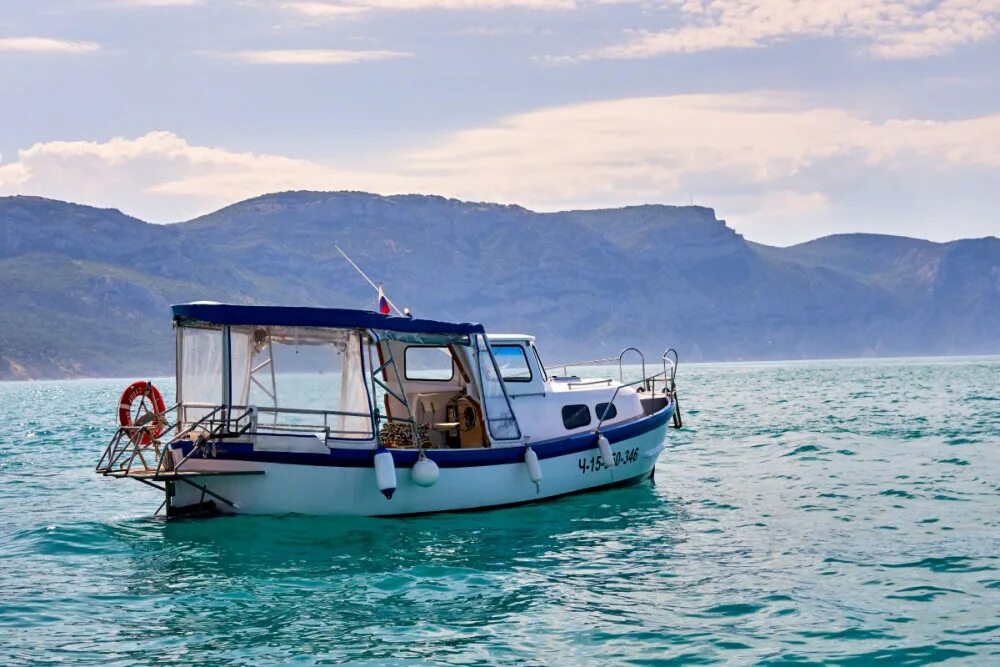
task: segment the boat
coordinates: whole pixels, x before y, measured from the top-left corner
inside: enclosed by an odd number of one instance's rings
[[[169,518],[210,514],[283,514],[393,516],[485,509],[540,501],[649,479],[664,448],[668,426],[681,427],[676,388],[677,353],[671,349],[661,355],[657,372],[647,376],[645,358],[636,348],[627,348],[617,357],[545,367],[532,335],[488,334],[481,324],[423,319],[364,310],[196,302],[172,306],[176,350],[175,403],[168,407],[155,383],[141,379],[128,386],[118,402],[118,428],[103,452],[95,471],[106,477],[137,480],[165,494],[160,508]],[[619,377],[590,378],[571,373],[572,369],[617,361]],[[641,361],[642,378],[626,382],[624,360],[631,355]]]

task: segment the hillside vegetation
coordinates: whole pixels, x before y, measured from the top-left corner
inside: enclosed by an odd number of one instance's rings
[[[0,311],[0,379],[167,373],[174,363],[169,304],[194,300],[372,308],[375,295],[333,247],[336,242],[376,279],[384,281],[391,299],[425,317],[480,321],[490,330],[535,333],[550,362],[614,354],[624,345],[636,345],[652,356],[673,345],[685,360],[781,359],[887,355],[919,355],[1000,352],[1000,239],[992,237],[944,243],[866,234],[838,235],[783,249],[749,243],[704,207],[640,206],[606,210],[536,213],[519,207],[465,202],[431,196],[383,196],[351,192],[289,192],[246,200],[192,221],[170,225],[149,224],[118,212],[32,197],[0,197],[0,284],[7,301]]]

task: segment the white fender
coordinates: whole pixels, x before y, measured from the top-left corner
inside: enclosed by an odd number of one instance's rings
[[[417,486],[424,487],[429,487],[434,485],[438,479],[439,475],[439,467],[434,461],[428,458],[421,452],[420,459],[411,467],[411,476],[412,480]]]
[[[396,475],[394,462],[391,453],[384,448],[379,447],[374,457],[374,466],[377,484],[381,492],[387,499],[391,499],[393,494],[396,489]]]
[[[531,447],[526,447],[524,458],[529,477],[536,486],[536,493],[539,489],[540,482],[542,478],[542,473],[537,455]]]
[[[613,469],[614,465],[614,461],[612,452],[609,441],[603,434],[599,434],[597,442],[603,464],[609,469]]]

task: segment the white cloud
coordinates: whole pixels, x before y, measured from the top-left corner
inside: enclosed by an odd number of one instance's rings
[[[283,3],[282,7],[312,19],[336,19],[354,17],[369,11],[369,7],[357,5],[346,5],[312,1],[304,1]]]
[[[387,50],[341,50],[319,49],[287,49],[285,50],[252,50],[224,53],[218,55],[255,64],[327,65],[351,64],[365,62],[413,57],[411,53]]]
[[[761,220],[778,212],[793,217],[825,213],[837,203],[827,187],[846,172],[854,188],[863,186],[870,197],[881,182],[888,190],[960,170],[989,175],[1000,169],[1000,114],[951,122],[901,119],[876,122],[843,109],[816,107],[795,95],[762,93],[634,98],[555,107],[507,117],[487,126],[455,132],[418,149],[398,151],[367,170],[297,158],[193,145],[171,132],[153,132],[137,138],[117,138],[102,142],[46,142],[20,151],[15,162],[0,166],[0,193],[36,194],[125,209],[156,221],[191,217],[243,198],[271,191],[294,189],[359,189],[385,193],[426,192],[477,200],[512,202],[543,210],[656,202],[686,202],[692,194],[701,203],[726,207],[747,219]]]
[[[460,195],[528,203],[545,208],[589,204],[618,204],[685,199],[688,192],[724,193],[733,189],[788,190],[807,172],[833,160],[846,160],[864,166],[888,169],[919,167],[932,171],[953,166],[1000,167],[1000,115],[955,122],[898,120],[876,123],[844,110],[812,107],[795,96],[779,94],[738,94],[635,98],[552,108],[506,118],[491,126],[457,133],[435,147],[408,154],[402,161],[412,174],[432,174]]]
[[[8,37],[0,39],[0,51],[12,51],[19,52],[75,54],[93,52],[100,49],[100,45],[96,43],[87,41],[70,41],[40,37]]]
[[[222,148],[193,145],[172,132],[156,131],[133,139],[118,137],[102,142],[78,141],[55,141],[36,144],[18,152],[17,161],[0,166],[0,194],[33,194],[122,209],[160,221],[170,221],[206,212],[229,202],[277,190],[294,189],[355,189],[374,186],[376,175],[358,171],[341,170],[311,161],[278,155],[233,151]]]
[[[945,53],[960,45],[995,38],[1000,32],[1000,0],[657,0],[651,4],[641,0],[289,0],[279,5],[284,9],[313,20],[339,19],[358,16],[372,11],[459,10],[498,10],[512,8],[539,10],[574,10],[597,4],[635,4],[675,10],[680,25],[659,31],[640,30],[630,40],[575,58],[556,57],[552,60],[615,59],[644,58],[663,54],[729,48],[753,48],[804,37],[841,37],[861,40],[872,55],[883,58],[913,58]]]
[[[644,31],[625,43],[598,50],[586,57],[621,59],[650,57],[670,53],[703,51],[715,49],[760,47],[801,37],[831,37],[854,38],[861,40],[872,55],[882,58],[915,58],[945,53],[960,45],[987,40],[1000,35],[1000,0],[669,0],[680,12],[682,26],[660,31]]]

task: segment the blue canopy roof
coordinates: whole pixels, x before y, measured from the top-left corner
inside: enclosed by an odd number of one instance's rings
[[[485,334],[483,326],[477,323],[455,323],[384,315],[371,311],[344,309],[305,307],[243,305],[211,303],[191,303],[172,306],[174,320],[179,323],[196,322],[223,325],[270,326],[295,326],[350,329],[362,328],[421,334]]]

